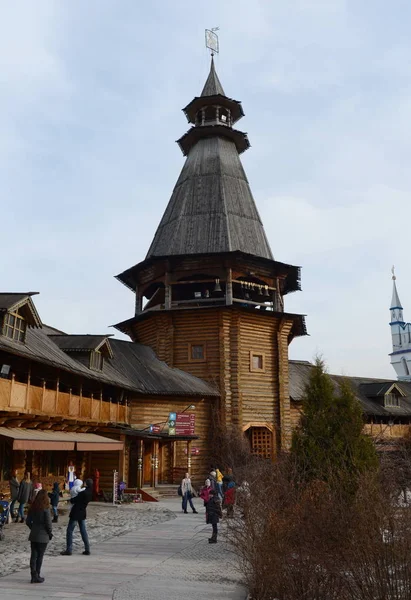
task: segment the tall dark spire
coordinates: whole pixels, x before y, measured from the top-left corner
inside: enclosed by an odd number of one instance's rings
[[[254,256],[274,260],[239,155],[249,147],[248,135],[233,128],[233,123],[244,115],[241,103],[226,96],[218,78],[212,58],[210,71],[201,96],[195,98],[184,110],[188,119],[194,126],[177,141],[187,159],[149,250],[146,258],[194,254],[225,253],[239,251]]]
[[[210,72],[207,79],[203,89],[201,93],[201,97],[208,96],[220,95],[225,96],[225,93],[222,86],[215,69],[214,60],[213,55],[211,58],[211,63]]]

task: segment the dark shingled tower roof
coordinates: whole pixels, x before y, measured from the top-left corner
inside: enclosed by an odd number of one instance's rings
[[[211,65],[210,72],[207,79],[203,89],[200,96],[211,96],[221,94],[219,95],[226,96],[221,83],[215,70],[214,60],[212,56],[211,61]]]
[[[227,97],[219,80],[212,60],[209,74],[201,96],[210,96],[210,102],[200,110],[208,110],[215,115],[215,106],[220,104],[229,116],[226,122],[216,117],[195,124],[178,142],[187,158],[170,200],[148,252],[146,258],[193,254],[225,253],[238,251],[258,257],[274,260],[248,181],[238,154],[249,147],[247,135],[232,128],[231,114],[235,111],[237,116],[240,106],[242,116],[241,104]],[[216,96],[222,98],[222,102],[216,101]]]

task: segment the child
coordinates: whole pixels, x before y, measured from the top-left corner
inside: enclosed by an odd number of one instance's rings
[[[58,482],[54,482],[53,487],[53,491],[48,494],[52,508],[53,512],[53,518],[52,522],[54,523],[58,522],[58,506],[60,495],[59,487],[59,483]]]
[[[211,538],[209,538],[209,543],[217,543],[218,527],[219,519],[222,518],[222,512],[221,503],[219,499],[217,491],[211,489],[210,493],[210,497],[209,501],[206,506],[206,520],[207,524],[211,524],[213,532]]]
[[[122,481],[120,481],[118,485],[118,501],[121,502],[124,500],[124,492],[127,486],[126,482]]]
[[[84,491],[83,485],[83,481],[79,479],[75,479],[73,483],[73,485],[70,490],[70,498],[72,499],[76,497],[79,493]]]
[[[203,500],[204,504],[205,507],[209,501],[210,497],[210,493],[213,488],[212,488],[211,484],[210,479],[206,479],[205,481],[205,485],[201,488],[199,495]]]

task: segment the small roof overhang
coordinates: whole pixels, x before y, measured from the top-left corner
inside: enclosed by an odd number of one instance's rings
[[[239,155],[250,147],[250,143],[248,139],[247,134],[227,126],[218,124],[220,125],[206,125],[198,127],[193,127],[177,141],[184,156],[187,156],[191,148],[201,139],[208,137],[214,137],[218,136],[227,138],[235,143]]]
[[[124,442],[108,438],[95,434],[68,432],[32,429],[0,427],[0,437],[5,437],[13,440],[13,450],[55,450],[59,451],[72,450],[76,449],[80,451],[118,451],[124,449]]]

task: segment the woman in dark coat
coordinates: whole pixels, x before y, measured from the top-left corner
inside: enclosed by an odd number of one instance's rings
[[[209,543],[217,543],[218,527],[219,519],[222,518],[222,511],[221,502],[219,498],[216,490],[210,490],[210,498],[206,506],[206,520],[207,524],[211,524],[213,531],[212,536],[213,537],[209,538]]]
[[[70,500],[73,505],[70,512],[66,535],[66,549],[59,554],[64,555],[72,555],[73,538],[73,534],[76,524],[78,523],[81,535],[85,548],[83,555],[90,555],[90,548],[86,525],[86,508],[88,504],[92,499],[93,489],[93,479],[87,479],[85,483],[86,489]]]
[[[53,537],[50,509],[50,502],[46,490],[41,489],[37,494],[28,512],[26,523],[30,530],[29,540],[31,543],[31,556],[30,561],[31,579],[31,583],[44,583],[44,578],[40,576],[41,568],[44,554],[46,550],[48,543]]]
[[[58,522],[58,506],[60,497],[59,482],[54,482],[52,492],[48,494],[49,496],[53,512],[53,521],[51,522]]]
[[[33,486],[32,482],[30,478],[30,473],[26,471],[25,477],[20,483],[17,500],[19,503],[19,507],[17,516],[15,522],[18,522],[20,516],[20,523],[24,523],[24,510],[25,506],[28,502],[32,494]]]

